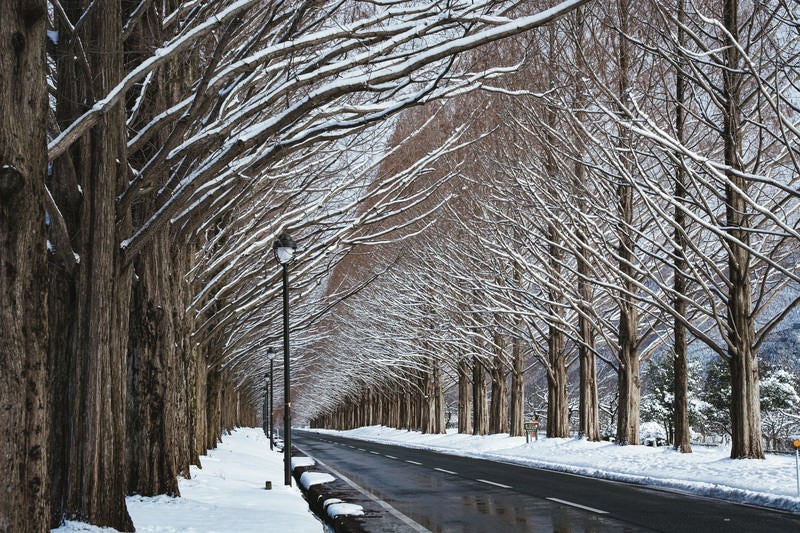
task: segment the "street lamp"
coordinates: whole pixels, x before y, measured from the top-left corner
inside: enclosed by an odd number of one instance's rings
[[[268,404],[269,396],[269,388],[271,377],[270,371],[266,371],[264,376],[265,382],[265,387],[263,405],[262,409],[263,415],[263,423],[262,427],[264,434],[268,437],[270,436],[269,429],[269,402]]]
[[[273,437],[274,431],[273,414],[273,404],[274,376],[273,363],[276,355],[276,351],[271,345],[267,350],[267,355],[270,363],[268,377],[269,375],[269,381],[268,398],[265,390],[265,406],[267,407],[267,411],[264,415],[268,425],[268,435],[270,443],[270,450],[274,450],[274,441]]]
[[[284,434],[284,463],[285,485],[291,486],[291,431],[290,370],[289,347],[289,301],[288,278],[288,266],[294,258],[296,247],[296,243],[288,233],[281,233],[273,246],[274,255],[282,268],[283,294],[283,322],[284,330],[283,334],[284,348]]]

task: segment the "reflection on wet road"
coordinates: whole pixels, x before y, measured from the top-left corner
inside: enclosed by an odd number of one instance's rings
[[[484,470],[468,471],[449,464],[430,464],[439,461],[419,450],[394,450],[389,454],[368,443],[341,440],[298,431],[295,441],[301,450],[333,468],[352,482],[423,528],[435,532],[483,532],[500,533],[523,532],[636,532],[653,530],[619,521],[600,509],[582,508],[564,499],[556,498],[550,500],[525,494],[503,479],[491,479],[493,472]],[[535,481],[517,478],[517,485]]]

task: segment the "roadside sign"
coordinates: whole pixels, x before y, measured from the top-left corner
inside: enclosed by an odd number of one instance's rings
[[[791,435],[789,438],[795,450],[796,474],[797,496],[800,497],[800,435]]]
[[[538,436],[539,422],[537,418],[529,422],[524,423],[524,427],[526,434],[526,443],[530,443],[530,434],[533,433],[536,440],[538,441]]]
[[[530,422],[528,422],[524,423],[524,429],[527,430],[531,431],[540,429],[539,428],[539,421],[535,419]]]

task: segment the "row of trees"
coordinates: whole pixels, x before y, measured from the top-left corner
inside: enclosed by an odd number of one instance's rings
[[[618,402],[616,441],[638,444],[642,394],[640,365],[650,357],[668,355],[674,366],[672,413],[677,447],[690,452],[690,351],[718,356],[730,375],[730,393],[725,396],[731,430],[732,458],[764,457],[758,351],[798,305],[798,115],[797,58],[800,51],[799,6],[780,0],[768,2],[631,2],[620,0],[610,3],[591,3],[543,31],[503,45],[496,54],[519,58],[523,67],[509,79],[485,86],[494,96],[469,96],[440,113],[428,136],[464,123],[465,109],[476,110],[474,142],[440,163],[432,173],[436,178],[455,168],[458,174],[438,193],[449,201],[422,237],[372,249],[381,252],[349,262],[350,270],[380,272],[380,277],[341,310],[340,320],[331,322],[320,354],[336,353],[337,362],[318,366],[333,386],[304,407],[315,423],[340,425],[365,410],[364,401],[386,410],[398,387],[437,409],[438,401],[422,383],[441,375],[458,384],[460,431],[519,433],[522,373],[535,362],[546,370],[548,435],[568,436],[570,368],[579,383],[579,432],[591,439],[599,438],[598,362],[616,373]],[[486,393],[486,375],[491,374],[491,393]],[[421,418],[404,427],[423,427]]]
[[[453,148],[457,134],[379,183],[374,180],[387,121],[405,108],[476,87],[489,72],[470,73],[456,68],[459,53],[547,24],[587,0],[554,1],[520,15],[515,1],[426,2],[233,0],[216,2],[129,0],[34,0],[3,3],[0,21],[0,429],[0,478],[6,483],[0,509],[1,531],[44,531],[68,518],[131,531],[125,494],[178,494],[177,480],[206,448],[214,446],[223,428],[240,423],[253,424],[262,393],[265,348],[280,336],[278,270],[266,261],[275,235],[288,230],[303,243],[302,258],[293,268],[293,286],[307,313],[295,327],[309,332],[338,295],[325,299],[319,284],[352,243],[356,233],[426,199],[436,186],[408,195],[409,184],[436,156]]]
[[[763,457],[758,352],[798,303],[797,63],[800,7],[789,1],[560,2],[296,2],[240,0],[230,2],[37,0],[5,6],[0,23],[0,390],[0,478],[11,481],[0,504],[0,530],[39,531],[72,517],[129,531],[124,494],[178,493],[176,479],[231,424],[254,424],[263,399],[267,347],[280,345],[279,269],[269,258],[275,235],[288,230],[300,244],[298,262],[291,266],[294,409],[301,417],[339,424],[377,421],[442,432],[447,387],[457,383],[461,431],[521,433],[526,372],[536,363],[546,372],[548,433],[565,437],[570,429],[570,368],[578,381],[578,430],[590,439],[600,438],[598,376],[611,369],[618,385],[617,441],[637,443],[641,416],[641,362],[658,353],[674,353],[676,442],[689,451],[689,341],[718,355],[731,376],[730,412],[733,457]],[[458,96],[453,105],[431,101]]]

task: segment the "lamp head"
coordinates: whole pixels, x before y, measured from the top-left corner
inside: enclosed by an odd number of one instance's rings
[[[273,248],[274,253],[277,260],[282,266],[288,264],[293,260],[296,249],[296,243],[288,233],[282,233],[274,243]]]

